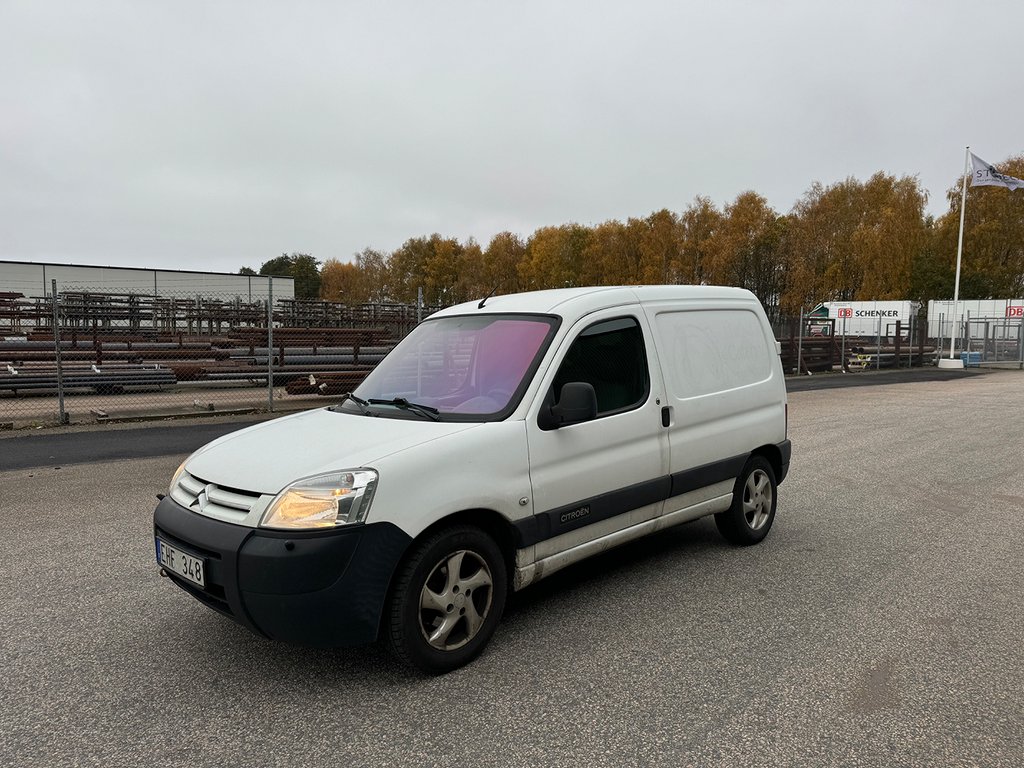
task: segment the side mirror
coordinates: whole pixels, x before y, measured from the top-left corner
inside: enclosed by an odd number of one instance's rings
[[[540,416],[540,425],[542,429],[556,429],[562,426],[566,426],[591,420],[597,416],[597,398],[593,385],[585,382],[568,382],[563,386],[558,404],[542,409]]]

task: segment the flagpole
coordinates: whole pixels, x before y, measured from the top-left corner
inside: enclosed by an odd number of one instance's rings
[[[950,339],[950,352],[949,361],[939,360],[939,367],[948,368],[963,368],[963,360],[954,360],[954,338],[956,331],[956,313],[958,300],[961,266],[964,223],[965,215],[968,171],[969,167],[969,145],[965,150],[965,163],[962,184],[962,192],[956,268],[955,282]]]

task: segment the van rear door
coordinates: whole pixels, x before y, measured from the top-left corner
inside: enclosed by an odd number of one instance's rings
[[[665,379],[665,420],[668,425],[671,490],[665,509],[667,513],[716,500],[720,506],[753,449],[783,440],[785,390],[774,353],[774,341],[760,305],[752,300],[724,300],[713,302],[655,302],[645,305]]]

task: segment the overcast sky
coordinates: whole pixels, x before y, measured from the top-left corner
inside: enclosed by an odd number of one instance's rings
[[[802,1],[452,2],[185,2],[0,0],[0,259],[233,271],[294,250],[346,261],[365,247],[391,251],[408,238],[434,233],[482,242],[505,229],[527,236],[539,226],[643,216],[664,207],[680,212],[699,194],[722,206],[747,189],[761,193],[779,213],[786,213],[815,180],[827,184],[852,176],[864,180],[876,171],[919,176],[936,216],[947,209],[945,194],[963,171],[964,145],[993,164],[1024,151],[1024,1]]]

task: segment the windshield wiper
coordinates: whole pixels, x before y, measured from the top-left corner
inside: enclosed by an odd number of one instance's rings
[[[371,403],[355,395],[351,392],[341,393],[341,401],[338,405],[333,407],[332,410],[339,408],[346,399],[350,399],[357,404],[361,413],[365,415],[370,415],[366,407]]]
[[[372,405],[391,405],[401,409],[410,411],[435,421],[441,421],[438,409],[425,405],[414,403],[409,401],[403,397],[396,397],[392,399],[377,399],[371,398],[367,402]]]

